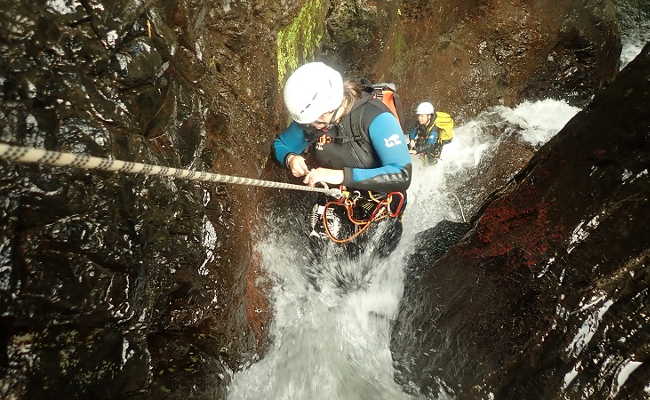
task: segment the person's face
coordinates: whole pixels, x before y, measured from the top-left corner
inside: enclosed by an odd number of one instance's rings
[[[325,113],[324,113],[315,121],[309,124],[312,127],[318,130],[325,130],[330,126],[334,111],[330,111]]]
[[[429,123],[430,119],[431,116],[427,114],[418,114],[417,117],[418,121],[420,125],[425,125]]]

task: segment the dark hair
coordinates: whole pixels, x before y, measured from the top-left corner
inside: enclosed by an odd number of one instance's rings
[[[360,83],[356,81],[350,80],[344,81],[344,99],[345,107],[342,115],[349,113],[349,112],[356,101],[358,99],[361,97],[362,87]]]

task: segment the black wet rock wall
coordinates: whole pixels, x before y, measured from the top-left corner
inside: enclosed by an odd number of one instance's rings
[[[445,392],[462,399],[648,399],[649,370],[647,363],[650,340],[648,255],[650,247],[647,219],[650,189],[650,114],[646,111],[650,100],[650,44],[604,91],[534,155],[530,162],[502,188],[491,195],[473,219],[470,231],[442,253],[435,229],[422,236],[414,257],[408,261],[405,292],[393,333],[391,348],[398,367],[397,379],[407,387],[415,387],[431,398]],[[445,237],[458,238],[452,229]]]

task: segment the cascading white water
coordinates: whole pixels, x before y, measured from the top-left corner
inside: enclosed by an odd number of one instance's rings
[[[647,4],[639,1],[622,1],[618,5],[621,18],[622,32],[622,49],[620,57],[620,68],[622,69],[638,55],[646,44],[650,42],[650,10]]]
[[[281,234],[269,236],[259,244],[258,250],[263,256],[263,264],[273,281],[272,295],[274,312],[271,334],[272,344],[261,360],[236,373],[229,388],[228,399],[403,399],[410,398],[394,380],[394,368],[390,348],[391,322],[397,313],[404,286],[404,268],[417,233],[433,226],[443,219],[460,220],[465,216],[455,192],[463,182],[456,177],[475,168],[484,156],[494,150],[496,142],[491,135],[482,134],[485,122],[480,117],[457,128],[455,140],[445,147],[440,160],[435,166],[425,166],[418,160],[414,160],[413,182],[408,192],[409,204],[403,218],[404,230],[400,244],[386,260],[372,257],[372,240],[365,252],[353,261],[331,255],[323,261],[314,276],[320,290],[316,290],[307,277],[306,271],[311,269],[305,256],[304,240]],[[546,100],[534,103],[524,103],[516,108],[498,107],[489,111],[521,128],[522,140],[538,146],[551,138],[579,110],[560,101]]]

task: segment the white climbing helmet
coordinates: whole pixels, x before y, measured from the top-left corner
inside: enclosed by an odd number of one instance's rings
[[[416,114],[419,115],[427,115],[434,114],[434,109],[433,105],[429,102],[422,102],[417,106],[416,110]]]
[[[322,114],[337,109],[343,100],[343,81],[341,73],[321,62],[311,62],[303,65],[296,69],[287,80],[284,89],[284,98],[285,104],[292,119],[298,123],[305,124],[314,122]]]

